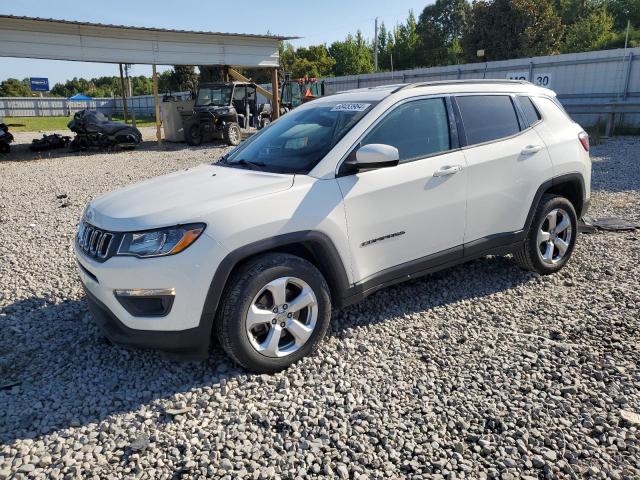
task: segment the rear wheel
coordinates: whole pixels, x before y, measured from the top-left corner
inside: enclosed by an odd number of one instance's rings
[[[1,153],[5,154],[10,152],[11,148],[9,144],[7,143],[0,143],[0,153]]]
[[[225,124],[224,129],[223,136],[224,134],[224,140],[228,145],[232,146],[236,146],[241,142],[242,136],[241,130],[239,124],[234,122],[229,122]]]
[[[202,130],[198,124],[194,124],[189,128],[186,136],[186,140],[188,144],[194,146],[198,146],[202,144],[203,138]]]
[[[230,280],[216,324],[218,340],[229,356],[245,368],[260,373],[269,373],[281,370],[315,351],[325,334],[329,324],[331,310],[329,289],[323,276],[312,264],[301,258],[289,254],[275,253],[260,256],[250,261],[239,269]]]
[[[515,260],[522,268],[536,272],[542,275],[554,273],[560,270],[568,261],[574,248],[577,234],[577,216],[574,208],[570,201],[559,195],[544,194],[537,208],[529,231],[525,240],[519,250],[514,253]]]

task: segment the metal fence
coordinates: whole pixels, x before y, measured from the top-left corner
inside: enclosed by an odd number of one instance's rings
[[[617,123],[640,128],[640,48],[634,48],[537,57],[481,63],[437,67],[371,74],[325,78],[325,92],[329,94],[351,89],[382,85],[439,80],[491,78],[511,78],[524,79],[555,90],[564,106],[582,125],[589,126],[603,120],[612,125]],[[0,99],[0,116],[53,116],[68,115],[85,108],[97,109],[108,115],[122,115],[122,98],[97,98],[86,101],[72,101],[60,98],[23,98],[9,97]],[[134,111],[137,116],[154,116],[154,104],[152,95],[129,97],[127,103],[129,111]],[[191,92],[179,92],[171,94],[185,100]],[[266,102],[265,98],[259,95],[259,102]],[[270,85],[264,87],[270,89]]]
[[[108,116],[123,116],[123,102],[121,97],[107,98],[95,98],[84,101],[73,101],[58,97],[0,97],[0,118],[5,117],[61,116],[69,116],[82,109],[91,109],[98,110]],[[145,117],[155,117],[154,98],[152,94],[151,95],[127,97],[127,106],[128,112],[134,112],[136,116]],[[192,92],[187,91],[183,92],[171,92],[171,96],[184,100],[190,98]],[[266,98],[258,93],[258,103],[264,103],[269,102]],[[271,90],[271,86],[262,86],[266,89]]]
[[[603,120],[611,122],[614,114],[616,123],[640,127],[640,47],[626,50],[621,49],[537,57],[491,62],[468,64],[329,78],[324,79],[326,93],[336,93],[345,90],[383,85],[458,79],[506,78],[523,79],[554,90],[565,107],[582,125],[589,126]]]
[[[58,97],[0,97],[0,117],[22,117],[45,116],[68,116],[82,109],[93,109],[102,111],[106,114],[111,114],[113,102],[113,98],[94,98],[90,100],[78,101],[74,101]]]

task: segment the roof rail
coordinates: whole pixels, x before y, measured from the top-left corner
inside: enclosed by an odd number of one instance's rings
[[[392,91],[391,94],[395,93],[402,90],[413,88],[436,85],[463,84],[474,84],[478,83],[485,84],[529,84],[531,83],[525,80],[509,79],[463,79],[461,80],[445,80],[421,82],[406,84],[400,86]]]

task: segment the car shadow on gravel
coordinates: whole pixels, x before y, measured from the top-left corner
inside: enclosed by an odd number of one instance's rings
[[[230,378],[248,374],[229,361],[219,349],[213,348],[207,360],[200,362],[178,362],[166,359],[158,352],[113,346],[100,335],[94,324],[84,300],[68,300],[54,305],[44,298],[31,298],[0,308],[0,411],[0,444],[7,444],[19,439],[36,438],[61,429],[101,422],[110,415],[131,414],[133,423],[141,419],[134,414],[143,405],[151,405],[151,409],[160,412],[159,421],[169,420],[164,413],[163,399],[203,387],[223,388]],[[30,329],[21,328],[21,325],[32,325]]]
[[[77,427],[100,422],[111,415],[124,414],[133,425],[144,422],[149,410],[155,413],[157,423],[172,421],[164,412],[173,397],[202,388],[212,388],[222,392],[230,378],[237,378],[240,384],[260,378],[234,365],[215,343],[206,361],[182,363],[166,359],[158,352],[124,348],[112,345],[100,335],[83,300],[70,300],[54,304],[44,298],[30,298],[0,309],[0,404],[4,413],[0,418],[0,443],[10,443],[18,439],[35,438],[69,427]],[[397,317],[468,299],[486,296],[516,286],[533,278],[532,274],[521,271],[507,259],[490,257],[380,291],[360,303],[336,312],[330,336],[347,337],[351,328],[388,321],[403,321]],[[28,330],[21,325],[31,325]]]
[[[533,280],[540,275],[522,270],[508,257],[484,257],[479,259],[434,273],[421,278],[405,282],[380,290],[363,301],[334,313],[331,335],[341,337],[347,334],[350,328],[367,325],[413,314],[426,312],[440,306],[454,304],[471,299],[477,299],[508,290]]]

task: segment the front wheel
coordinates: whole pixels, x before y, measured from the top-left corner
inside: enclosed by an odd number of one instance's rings
[[[11,148],[9,144],[7,143],[0,143],[0,153],[1,153],[5,154],[10,152]]]
[[[189,145],[193,146],[197,146],[201,145],[203,138],[202,130],[199,124],[193,124],[189,129],[186,136],[186,140]]]
[[[300,257],[282,253],[273,253],[259,256],[240,267],[230,279],[216,323],[216,332],[220,343],[230,357],[245,368],[258,373],[271,373],[279,371],[315,351],[326,332],[330,322],[331,308],[329,289],[325,279],[315,266]]]
[[[242,136],[241,130],[239,124],[234,122],[229,122],[225,124],[223,133],[225,142],[231,146],[236,146],[241,142]]]
[[[537,272],[542,275],[552,274],[560,270],[568,262],[574,248],[577,234],[577,216],[573,205],[567,198],[558,195],[544,194],[537,208],[527,236],[520,248],[514,254],[515,261],[524,269]]]

